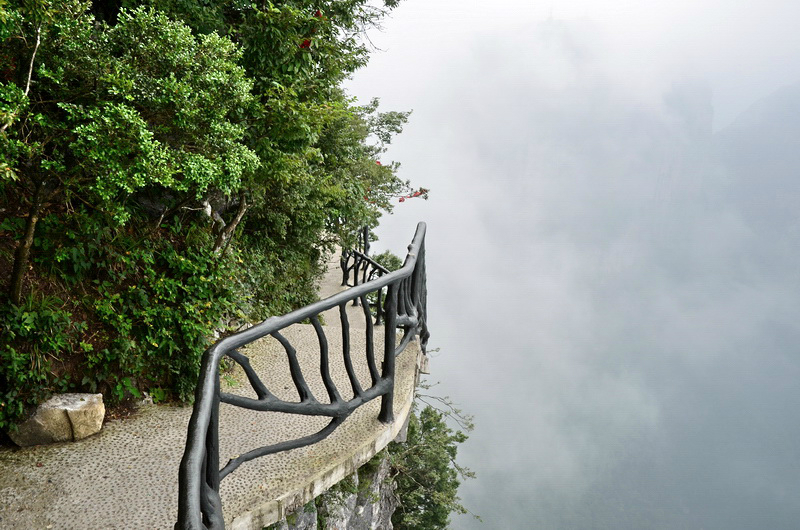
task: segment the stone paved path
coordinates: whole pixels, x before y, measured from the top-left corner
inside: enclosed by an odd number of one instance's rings
[[[18,449],[0,448],[0,529],[32,530],[37,529],[171,529],[177,515],[177,476],[192,408],[166,405],[143,406],[132,418],[108,421],[100,433],[78,442]],[[286,510],[305,503],[354,470],[392,440],[400,430],[411,406],[421,354],[415,341],[398,357],[395,396],[395,423],[387,426],[377,421],[378,399],[360,408],[328,438],[315,445],[265,457],[242,465],[222,482],[221,491],[227,528],[261,528],[283,516]],[[253,448],[310,434],[325,424],[326,420],[279,413],[257,413],[222,404],[220,411],[221,462]],[[271,337],[254,343],[244,351],[271,391],[287,399],[297,399],[283,348]],[[311,325],[295,325],[286,330],[285,335],[295,346],[307,380],[317,400],[326,401],[324,388],[318,373],[318,342]],[[352,396],[341,359],[341,336],[338,311],[324,315],[331,355],[332,375],[344,398]],[[361,307],[348,307],[353,360],[363,387],[370,386],[365,355],[364,313]],[[341,276],[337,258],[329,264],[329,272],[319,289],[322,298],[340,291]],[[255,395],[241,372],[234,371],[222,383],[228,392]],[[382,334],[377,327],[374,340],[376,351],[381,351]]]

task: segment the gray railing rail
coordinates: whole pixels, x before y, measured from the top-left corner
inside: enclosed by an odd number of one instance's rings
[[[355,286],[361,283],[365,283],[372,278],[376,271],[381,271],[381,273],[390,272],[369,257],[370,249],[370,234],[369,227],[365,226],[359,230],[356,246],[352,248],[343,249],[341,254],[340,265],[343,273],[342,286]]]
[[[429,334],[426,321],[425,224],[419,223],[402,268],[282,316],[270,318],[248,329],[226,337],[213,345],[203,355],[193,412],[189,423],[186,446],[179,473],[179,505],[176,529],[215,530],[225,528],[219,489],[220,481],[244,462],[266,455],[310,445],[327,437],[358,407],[376,398],[381,397],[381,406],[378,418],[383,424],[393,422],[394,359],[415,337],[419,337],[421,349],[424,353]],[[332,418],[330,423],[317,433],[305,437],[251,450],[229,461],[222,469],[219,465],[219,402],[258,411],[275,411]],[[281,400],[270,392],[250,365],[248,358],[236,349],[267,336],[273,336],[284,347],[300,401],[292,402]],[[321,372],[330,403],[324,403],[315,399],[303,377],[295,350],[279,330],[310,319],[319,339]],[[344,343],[342,354],[353,395],[352,399],[344,401],[330,377],[327,341],[319,319],[320,312],[339,307]],[[349,324],[345,305],[359,299],[363,307],[367,334],[367,360],[372,381],[369,388],[363,389],[352,367],[349,348]],[[258,398],[254,399],[220,392],[219,364],[224,355],[242,367]],[[385,321],[382,373],[378,372],[373,345],[373,322],[367,295],[385,290],[387,294],[380,305]],[[403,334],[397,342],[398,327]]]
[[[360,235],[357,249],[343,249],[341,254],[340,265],[342,272],[342,286],[353,287],[366,283],[391,272],[369,256],[369,232],[368,227],[364,227]],[[385,288],[375,292],[376,300],[374,305],[375,311],[375,324],[381,325],[383,317],[383,300]],[[359,306],[359,299],[355,299],[352,305]]]
[[[357,250],[342,250],[342,257],[340,261],[340,265],[342,270],[342,286],[346,286],[353,287],[367,282],[390,271],[367,255]]]
[[[369,260],[370,242],[370,232],[368,226],[364,226],[359,230],[356,242],[355,247],[347,248],[343,248],[341,253],[340,264],[343,273],[342,286],[354,286],[360,283],[365,283],[365,281],[359,282],[360,261],[365,258]],[[351,284],[350,279],[351,272],[354,276]]]

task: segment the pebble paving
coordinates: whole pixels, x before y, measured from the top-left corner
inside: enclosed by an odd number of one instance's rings
[[[78,442],[16,449],[0,448],[0,529],[76,529],[172,529],[176,519],[178,466],[183,451],[191,408],[166,405],[143,405],[132,418],[108,421],[100,433]],[[259,528],[272,522],[269,507],[280,499],[282,509],[306,502],[326,483],[321,477],[346,474],[385,445],[399,430],[412,402],[420,353],[415,341],[396,359],[395,423],[387,426],[377,421],[379,399],[359,408],[331,436],[316,444],[247,462],[223,480],[221,490],[226,526],[238,528]],[[222,404],[220,410],[220,464],[248,450],[314,433],[326,425],[327,419],[277,413],[259,413]],[[285,352],[276,340],[266,337],[243,350],[271,392],[286,400],[297,401],[297,393],[290,377]],[[321,402],[329,402],[319,372],[319,351],[317,335],[311,325],[293,325],[284,334],[294,346],[312,393]],[[325,330],[330,349],[332,377],[344,399],[353,395],[343,364],[338,312],[325,315]],[[370,386],[362,308],[348,308],[351,324],[351,344],[354,366],[360,382],[365,389]],[[240,369],[235,368],[222,381],[222,390],[231,393],[256,396]],[[339,290],[341,275],[334,260],[319,292],[323,298]],[[376,328],[374,340],[376,352],[382,352],[382,328]]]

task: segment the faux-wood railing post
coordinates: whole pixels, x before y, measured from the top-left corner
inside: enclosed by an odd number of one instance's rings
[[[391,423],[393,420],[393,403],[395,368],[396,330],[397,306],[399,283],[388,285],[385,306],[384,345],[384,355],[382,375],[382,379],[388,379],[390,382],[390,387],[386,394],[382,397],[380,413],[378,419],[383,423]]]
[[[422,352],[425,353],[429,336],[427,325],[427,285],[425,249],[425,242],[423,238],[418,250],[417,260],[414,271],[411,277],[414,303],[417,309],[419,326],[418,335]]]
[[[392,273],[357,250],[350,251],[355,265],[349,268],[343,259],[343,271],[353,270],[355,284],[359,283],[359,260],[372,270],[362,277],[363,284],[282,316],[272,317],[247,329],[223,338],[205,352],[202,359],[193,412],[187,431],[187,441],[179,472],[178,530],[224,530],[224,520],[219,488],[221,480],[245,462],[267,455],[307,446],[325,439],[356,409],[374,399],[382,399],[378,419],[385,424],[393,421],[393,397],[395,382],[395,358],[415,336],[419,336],[423,353],[427,339],[424,251],[425,224],[419,223],[403,267]],[[314,434],[253,449],[230,460],[223,469],[219,469],[219,406],[221,402],[246,409],[263,412],[281,412],[331,418],[329,424]],[[327,372],[327,344],[317,318],[320,313],[338,306],[342,310],[351,300],[361,300],[366,321],[367,358],[372,386],[363,389],[351,369],[347,372],[355,395],[347,401],[342,400]],[[275,338],[284,348],[301,401],[285,401],[271,394],[251,365],[247,356],[239,353],[237,349],[268,336]],[[320,369],[329,392],[330,403],[321,403],[312,398],[296,358],[296,350],[279,331],[311,318],[320,340]],[[221,393],[218,370],[221,358],[226,355],[241,366],[258,398]],[[374,323],[367,298],[371,293],[377,297],[378,320],[384,318],[384,356],[381,371],[376,365],[372,331]],[[403,327],[403,335],[398,344],[397,326]],[[346,312],[342,311],[344,323],[347,319]],[[386,288],[385,298],[380,293]]]
[[[378,325],[382,324],[384,310],[383,299],[383,289],[379,289],[377,292],[377,302],[375,306],[376,308],[375,324]]]
[[[203,511],[205,524],[211,529],[224,528],[224,520],[222,519],[221,502],[219,498],[220,480],[219,467],[219,407],[220,379],[218,371],[214,377],[214,395],[208,428],[206,435],[205,476],[204,488],[209,490],[202,493],[205,499],[203,503],[206,507]]]

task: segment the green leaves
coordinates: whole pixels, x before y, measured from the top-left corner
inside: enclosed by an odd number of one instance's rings
[[[89,13],[66,10],[46,19],[34,84],[35,97],[25,97],[23,88],[16,83],[0,83],[0,120],[10,124],[8,143],[0,150],[3,178],[17,177],[20,164],[35,169],[24,174],[23,193],[42,181],[60,182],[59,196],[75,195],[106,210],[121,225],[131,217],[125,198],[139,189],[153,185],[198,199],[215,189],[229,195],[240,188],[244,178],[259,166],[258,156],[243,143],[245,125],[239,120],[254,109],[253,84],[239,63],[242,51],[227,38],[214,34],[194,36],[190,28],[151,8],[120,12],[118,24],[110,28],[95,25]],[[23,33],[34,29],[18,28]],[[53,165],[54,160],[68,162]]]
[[[215,34],[195,38],[188,27],[170,20],[161,13],[140,8],[131,12],[122,11],[117,25],[100,35],[97,56],[93,65],[100,90],[106,97],[90,105],[62,104],[74,126],[75,139],[69,146],[87,174],[96,176],[92,188],[103,201],[111,202],[120,192],[129,194],[140,188],[154,184],[200,198],[211,189],[218,189],[227,195],[239,189],[244,174],[251,172],[258,166],[257,155],[241,143],[245,127],[231,120],[232,114],[243,114],[253,103],[252,86],[243,69],[236,64],[241,54],[232,42]]]
[[[201,237],[197,246],[173,239],[168,229],[155,234],[147,230],[99,227],[104,217],[85,213],[75,216],[81,225],[67,230],[68,240],[63,239],[53,261],[43,258],[39,266],[51,266],[50,271],[87,294],[90,301],[90,319],[107,339],[94,345],[82,338],[78,344],[86,360],[83,373],[89,377],[84,383],[118,392],[130,392],[130,385],[145,390],[153,386],[182,399],[189,399],[196,383],[200,357],[215,329],[235,312],[241,300],[236,289],[234,269],[240,263],[237,255],[218,256],[214,254]],[[54,224],[52,218],[43,221],[45,236],[65,228]]]
[[[460,431],[450,429],[445,420],[446,414],[429,405],[418,412],[412,412],[409,421],[407,441],[403,443],[390,443],[389,450],[400,504],[392,517],[392,523],[397,530],[443,530],[449,528],[450,513],[467,513],[457,494],[460,479],[473,477],[474,473],[456,464],[457,446],[467,440],[467,435]],[[461,411],[455,411],[457,416]]]
[[[341,82],[367,61],[368,47],[360,35],[388,12],[364,0],[253,2],[245,1],[124,0],[127,10],[81,0],[14,2],[0,5],[0,206],[0,246],[8,249],[27,241],[30,252],[9,267],[19,288],[8,292],[57,293],[75,310],[50,319],[41,311],[6,315],[0,374],[12,389],[0,406],[17,412],[75,374],[75,384],[111,395],[130,395],[134,389],[159,388],[160,396],[190,397],[200,356],[211,335],[234,316],[256,318],[286,312],[313,301],[321,257],[338,239],[344,242],[354,227],[374,224],[393,198],[407,189],[394,164],[375,164],[386,143],[401,130],[408,113],[378,113],[377,101],[360,108],[343,93]],[[33,369],[25,359],[46,347]]]
[[[22,88],[12,83],[6,82],[0,84],[0,124],[12,125],[22,112],[28,107],[29,101]]]
[[[36,298],[31,295],[18,306],[7,304],[0,305],[0,429],[10,428],[27,407],[35,406],[52,392],[67,386],[65,380],[52,374],[53,365],[61,362],[63,355],[76,345],[76,336],[84,330],[84,324],[73,322],[71,313],[63,309],[64,301],[51,297]]]
[[[80,124],[73,129],[75,139],[70,145],[73,154],[80,160],[84,171],[98,175],[91,187],[102,201],[110,202],[119,192],[131,193],[137,189],[151,183],[157,183],[168,188],[175,188],[177,181],[174,177],[178,170],[170,162],[170,154],[165,146],[158,142],[139,112],[126,103],[102,103],[90,108],[68,104],[61,104],[73,121]]]

